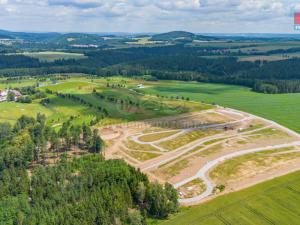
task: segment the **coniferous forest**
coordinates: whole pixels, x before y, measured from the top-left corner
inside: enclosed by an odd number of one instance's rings
[[[104,224],[145,224],[148,217],[157,218],[164,218],[178,210],[177,191],[169,184],[161,185],[157,183],[150,183],[145,175],[120,160],[105,160],[101,155],[103,148],[103,143],[96,129],[92,131],[87,125],[75,126],[66,121],[58,131],[46,125],[46,117],[38,113],[36,118],[21,116],[13,126],[8,123],[0,123],[0,224],[22,224],[26,225],[55,224]],[[68,152],[77,149],[90,153],[78,158],[68,159]],[[51,165],[45,163],[46,154],[50,153],[57,154],[56,163]]]

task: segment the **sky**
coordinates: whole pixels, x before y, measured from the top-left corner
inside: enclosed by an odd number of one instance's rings
[[[128,32],[132,33],[155,32],[165,32],[175,30],[183,30],[198,33],[294,33],[293,16],[295,11],[300,11],[300,1],[294,0],[0,0],[0,29],[4,29],[16,31],[53,32]]]

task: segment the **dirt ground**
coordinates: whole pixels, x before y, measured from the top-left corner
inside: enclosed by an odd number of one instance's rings
[[[288,143],[300,140],[299,136],[294,135],[290,132],[274,123],[258,118],[254,116],[220,108],[216,109],[170,117],[155,119],[112,126],[103,128],[100,132],[106,144],[105,155],[106,159],[121,158],[149,175],[150,179],[160,182],[168,182],[175,184],[195,175],[197,172],[209,162],[227,154],[252,149]],[[240,180],[228,180],[225,185],[226,187],[226,192],[237,190],[262,181],[286,172],[300,167],[300,157],[296,159],[270,163],[263,168],[248,164],[242,168],[237,168],[237,173]],[[209,135],[205,135],[186,143],[186,139],[184,145],[173,145],[180,146],[175,149],[166,149],[160,143],[166,143],[178,140],[177,138],[190,132],[195,130],[203,131],[214,130],[219,132],[213,132]],[[146,142],[147,138],[140,138],[148,135],[155,135],[153,141]],[[162,132],[169,132],[171,135],[163,135]],[[216,185],[221,183],[217,180],[213,180]],[[297,151],[293,154],[299,154]],[[157,137],[161,134],[161,138]]]

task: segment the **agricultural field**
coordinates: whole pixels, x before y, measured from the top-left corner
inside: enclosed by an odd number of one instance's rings
[[[6,89],[9,88],[18,88],[28,86],[33,86],[37,84],[37,80],[32,78],[27,78],[29,79],[18,80],[16,81],[14,80],[0,79],[0,90]]]
[[[300,57],[300,53],[291,53],[287,54],[276,54],[268,55],[250,56],[243,56],[239,57],[239,60],[242,61],[249,61],[253,62],[258,60],[263,61],[272,61],[285,60],[293,58],[298,58]]]
[[[71,118],[73,122],[77,124],[86,123],[97,120],[97,125],[101,126],[110,124],[140,120],[164,116],[176,115],[210,108],[212,106],[186,101],[183,102],[172,99],[161,99],[154,96],[144,96],[128,89],[129,85],[134,86],[140,81],[118,78],[110,78],[90,79],[84,76],[79,75],[75,75],[71,78],[66,80],[59,80],[57,84],[52,84],[50,81],[40,82],[39,90],[47,93],[48,104],[40,104],[41,100],[35,100],[30,104],[7,103],[0,104],[2,111],[0,115],[0,120],[4,120],[8,119],[12,122],[16,120],[23,112],[27,113],[26,109],[33,109],[28,115],[33,115],[38,112],[45,113],[48,117],[48,123],[58,127],[65,121]],[[29,79],[13,82],[7,84],[4,80],[2,85],[3,89],[8,86],[14,88],[29,86],[33,86],[38,82],[34,79]],[[15,110],[16,107],[20,107],[20,112]],[[9,112],[14,111],[14,113]]]
[[[75,59],[75,60],[87,58],[87,57],[82,54],[77,53],[59,52],[54,52],[46,51],[44,52],[29,52],[21,53],[24,55],[30,57],[39,59],[39,61],[44,62],[53,62],[57,60],[62,60]]]
[[[153,41],[149,40],[152,38],[148,37],[142,37],[140,38],[135,38],[131,39],[134,40],[130,42],[126,42],[126,44],[131,45],[149,45],[153,44],[164,43],[160,41]]]
[[[35,117],[39,112],[48,116],[52,115],[52,111],[44,107],[38,103],[27,104],[15,103],[6,102],[2,102],[1,104],[0,102],[0,122],[7,122],[14,123],[16,119],[24,115]]]
[[[299,47],[299,42],[295,41],[279,41],[275,42],[253,41],[233,41],[235,42],[229,41],[209,41],[209,42],[194,40],[191,45],[191,46],[204,47],[225,48],[229,51],[232,52],[238,53],[238,52],[250,54],[257,53],[264,53],[268,51],[276,50],[281,49],[286,49],[295,48]]]
[[[170,81],[162,81],[155,83],[150,83],[143,89],[139,89],[138,91],[145,94],[166,96],[171,97],[181,96],[188,97],[192,100],[196,101],[217,104],[223,106],[232,108],[251,113],[277,122],[295,131],[300,132],[300,122],[299,118],[300,104],[300,94],[279,94],[281,95],[264,94],[253,92],[248,88],[239,86],[216,84]]]
[[[299,47],[299,42],[295,41],[285,41],[283,42],[265,42],[255,43],[254,46],[243,48],[239,49],[243,52],[248,53],[263,53],[267,51],[269,51],[281,49],[286,49],[295,48]]]
[[[300,171],[277,178],[238,192],[228,194],[217,198],[213,200],[194,207],[182,208],[181,212],[166,221],[149,221],[149,224],[154,225],[175,225],[179,224],[198,225],[214,225],[237,224],[246,225],[269,224],[278,224],[282,225],[299,224],[300,216],[299,206],[300,196],[300,192],[299,188],[300,184]]]

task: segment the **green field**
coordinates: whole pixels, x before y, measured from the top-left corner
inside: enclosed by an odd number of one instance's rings
[[[191,82],[165,81],[164,82],[150,83],[146,88],[138,90],[141,92],[153,95],[157,94],[172,97],[180,96],[188,97],[192,100],[218,104],[222,106],[229,107],[244,111],[273,120],[285,126],[298,132],[300,132],[300,119],[299,115],[300,109],[300,94],[280,94],[276,95],[264,94],[253,92],[248,88],[239,86],[216,84],[211,84]]]
[[[0,105],[0,122],[9,122],[13,123],[15,120],[23,115],[31,116],[35,117],[39,112],[48,116],[52,114],[52,112],[38,103],[26,104],[17,103],[5,102],[1,102]]]
[[[32,86],[36,85],[37,81],[36,79],[27,79],[16,81],[11,81],[4,79],[0,79],[0,90],[8,88],[18,88],[26,86]]]
[[[104,107],[108,112],[108,117],[104,120],[123,121],[129,121],[140,120],[157,117],[173,115],[193,111],[209,108],[209,106],[186,102],[184,105],[183,103],[175,100],[162,100],[155,97],[148,97],[142,96],[125,88],[106,88],[106,80],[102,79],[90,81],[85,78],[77,79],[74,78],[56,85],[39,88],[41,90],[45,90],[47,89],[55,92],[72,94],[96,107]],[[95,89],[107,98],[103,99],[96,96],[91,92]],[[50,108],[56,108],[57,97],[49,105]],[[78,110],[77,114],[84,116],[88,113],[88,111]],[[80,103],[76,102],[72,102],[69,107],[79,107]],[[109,83],[117,83],[121,81],[116,79],[117,80],[110,80]],[[118,102],[106,100],[109,98],[113,98],[118,100]],[[138,103],[138,107],[136,104],[127,104],[126,102]],[[120,104],[120,100],[123,100],[124,104]],[[65,99],[60,99],[60,101],[65,101]]]
[[[149,96],[144,96],[129,90],[126,86],[135,86],[140,81],[116,77],[112,78],[89,79],[83,76],[75,75],[70,79],[64,80],[59,80],[57,84],[40,87],[39,90],[45,92],[49,90],[56,93],[70,94],[78,99],[65,98],[48,93],[47,97],[51,101],[45,106],[38,103],[42,100],[38,99],[31,104],[5,103],[0,103],[0,120],[13,122],[23,114],[33,116],[40,112],[48,115],[48,122],[54,126],[58,126],[68,119],[72,118],[73,123],[80,123],[84,122],[88,123],[97,118],[102,118],[98,125],[105,125],[115,123],[125,122],[179,114],[211,108],[211,106],[203,104],[197,104],[192,102],[158,98]],[[13,87],[30,86],[36,83],[36,79],[11,82],[9,85]],[[104,117],[103,109],[107,110],[107,115]],[[102,97],[97,96],[94,92],[96,90]],[[120,83],[125,86],[119,87]],[[3,84],[3,88],[8,84]],[[107,87],[108,82],[111,86]]]
[[[253,62],[257,60],[268,61],[272,61],[285,60],[293,58],[298,58],[300,57],[300,53],[290,53],[288,54],[282,54],[264,55],[244,56],[240,56],[239,59],[241,61],[249,61]]]
[[[199,41],[195,40],[191,45],[194,46],[203,47],[224,48],[230,48],[228,49],[230,52],[234,52],[238,53],[240,51],[243,53],[249,53],[247,54],[256,53],[264,53],[267,51],[282,49],[286,49],[295,48],[299,47],[299,42],[297,41],[277,41],[273,42],[265,41],[237,41],[231,42],[225,41],[207,42]]]
[[[121,119],[128,121],[178,114],[191,111],[205,109],[206,105],[198,105],[190,102],[171,100],[170,97],[182,97],[189,98],[194,101],[218,104],[222,106],[229,107],[252,113],[277,122],[300,133],[300,122],[299,118],[300,104],[300,94],[285,94],[271,95],[252,92],[249,88],[239,86],[216,84],[210,84],[191,82],[168,81],[152,82],[143,82],[147,88],[137,90],[155,96],[158,94],[161,96],[168,96],[168,99],[145,96],[141,96],[124,88],[107,88],[106,83],[108,82],[117,84],[118,83],[126,84],[127,88],[135,87],[140,81],[121,78],[118,77],[105,79],[101,78],[92,80],[85,77],[75,77],[66,81],[62,81],[56,85],[39,88],[42,90],[50,89],[57,92],[64,93],[69,93],[77,95],[96,106],[102,106],[108,109],[111,120]],[[94,88],[99,92],[106,96],[117,98],[121,98],[125,101],[132,101],[141,103],[139,108],[134,106],[126,107],[120,107],[120,105],[107,101],[100,100],[91,94]],[[4,83],[0,83],[0,89],[9,86],[16,87],[32,85],[36,83],[35,79],[13,82],[8,84]],[[51,112],[57,112],[56,105],[63,107],[61,100],[56,100],[50,107]],[[1,112],[0,119],[8,118],[12,120],[16,114],[14,113],[8,116]],[[73,108],[76,112],[76,103],[68,102],[64,105]],[[79,106],[81,112],[85,111],[87,107],[83,107]],[[75,113],[66,113],[67,118]],[[33,110],[36,105],[33,104]],[[6,108],[8,112],[10,108]]]
[[[300,199],[300,171],[266,182],[262,183],[253,187],[244,190],[219,197],[209,202],[193,207],[182,208],[181,212],[165,221],[152,221],[148,224],[173,225],[228,225],[226,224],[255,225],[275,224],[282,225],[295,225],[300,224],[300,209],[299,205]]]
[[[42,62],[53,62],[56,60],[60,60],[65,59],[63,60],[74,59],[82,59],[87,58],[82,54],[75,53],[59,52],[54,52],[46,51],[44,52],[29,52],[21,53],[24,55],[30,57],[39,59]]]

